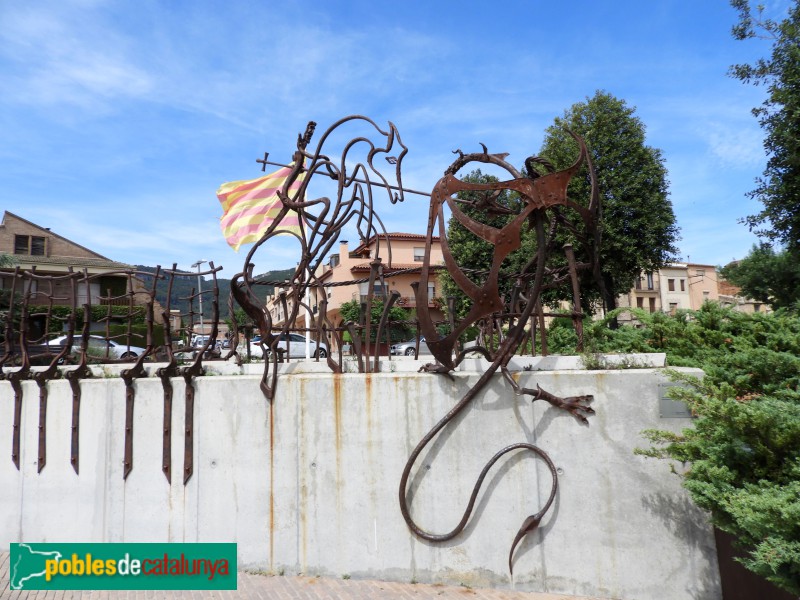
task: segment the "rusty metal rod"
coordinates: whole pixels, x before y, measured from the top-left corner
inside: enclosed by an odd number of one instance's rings
[[[365,184],[372,186],[386,188],[423,196],[430,197],[430,193],[388,184],[384,184],[357,178],[355,178],[349,181]],[[292,169],[293,166],[267,160],[259,159],[255,161],[263,165],[270,165]],[[330,179],[335,179],[332,175]]]

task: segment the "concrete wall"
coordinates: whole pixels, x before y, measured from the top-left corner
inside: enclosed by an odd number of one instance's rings
[[[398,507],[398,482],[408,454],[425,433],[479,377],[477,372],[461,372],[447,377],[406,372],[371,374],[294,373],[281,375],[279,396],[271,407],[259,391],[256,375],[210,375],[197,381],[195,417],[195,473],[186,487],[178,474],[183,460],[183,381],[174,379],[173,448],[174,482],[169,486],[160,468],[163,397],[159,379],[136,381],[133,472],[122,480],[125,389],[119,378],[94,379],[83,383],[80,476],[69,465],[71,392],[64,380],[49,383],[47,466],[37,475],[38,390],[34,382],[25,382],[21,471],[10,460],[13,395],[9,383],[0,381],[0,548],[11,542],[82,541],[237,541],[240,565],[276,572],[459,583],[629,599],[717,599],[721,597],[713,535],[703,514],[694,507],[666,463],[633,455],[633,448],[646,444],[638,433],[649,426],[680,430],[689,420],[659,418],[658,384],[663,378],[657,369],[609,371],[520,372],[519,383],[564,395],[594,393],[597,413],[586,427],[564,412],[515,395],[500,378],[423,453],[416,468],[412,513],[422,527],[435,532],[449,531],[460,518],[475,479],[488,458],[507,444],[527,441],[547,450],[560,472],[558,499],[539,529],[517,547],[513,582],[508,573],[507,558],[512,539],[525,517],[538,511],[552,484],[543,461],[520,453],[501,460],[486,479],[471,524],[454,540],[436,545],[417,539],[408,530]]]

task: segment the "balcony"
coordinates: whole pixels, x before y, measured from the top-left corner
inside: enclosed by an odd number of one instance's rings
[[[401,296],[394,305],[403,308],[416,308],[417,306],[416,298],[413,296]],[[435,297],[429,297],[428,308],[437,308]],[[363,303],[367,301],[367,295],[360,295],[360,302]],[[381,296],[377,295],[372,298],[381,298]]]

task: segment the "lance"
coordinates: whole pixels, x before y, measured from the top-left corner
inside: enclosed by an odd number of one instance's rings
[[[375,182],[357,178],[352,180],[352,181],[373,186],[402,191],[407,193],[430,197],[429,193],[402,187]],[[262,172],[264,172],[267,165],[271,165],[286,168],[293,168],[292,166],[268,160],[269,153],[265,151],[263,159],[256,159],[256,162],[262,165]],[[395,164],[396,160],[391,157],[386,157],[390,164]]]

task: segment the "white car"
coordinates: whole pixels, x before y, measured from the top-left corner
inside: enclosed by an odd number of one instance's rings
[[[88,354],[97,358],[108,358],[116,360],[123,360],[134,359],[146,351],[145,349],[137,346],[130,346],[121,344],[114,340],[110,340],[106,341],[102,336],[90,335],[88,341]],[[61,347],[66,344],[67,336],[61,336],[49,341],[47,345],[50,347],[52,352],[58,353]],[[75,335],[72,342],[72,352],[77,354],[80,350],[81,344],[81,336]]]
[[[397,355],[414,356],[416,351],[416,339],[391,345],[390,352],[393,355]],[[419,350],[419,354],[431,354],[431,353],[428,347],[424,336],[420,337]]]
[[[284,355],[288,351],[289,358],[305,358],[306,354],[306,337],[302,335],[294,333],[282,333],[276,347],[279,351],[283,350]],[[309,338],[309,345],[310,357],[315,357],[324,358],[328,356],[328,351],[326,347]],[[250,352],[252,357],[261,358],[265,355],[260,342],[250,342]],[[270,348],[265,348],[268,353]]]

